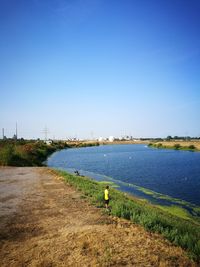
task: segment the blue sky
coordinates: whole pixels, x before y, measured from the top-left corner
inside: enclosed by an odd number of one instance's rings
[[[53,0],[0,0],[0,129],[4,128],[6,137],[13,137],[17,121],[19,137],[30,138],[44,138],[43,129],[48,127],[48,138],[67,138],[71,137],[84,138],[129,135],[136,137],[165,137],[169,135],[181,135],[200,136],[200,4],[199,0],[162,0]]]

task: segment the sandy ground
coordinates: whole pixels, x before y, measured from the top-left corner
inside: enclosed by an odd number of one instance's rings
[[[0,169],[0,267],[25,266],[39,266],[43,267],[62,266],[143,266],[185,266],[195,266],[181,249],[173,246],[158,235],[148,233],[139,226],[130,223],[124,220],[110,217],[102,212],[99,208],[92,206],[77,192],[73,188],[66,184],[50,170],[46,168],[10,168],[4,167]]]

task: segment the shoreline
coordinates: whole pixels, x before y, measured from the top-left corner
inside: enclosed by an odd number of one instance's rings
[[[92,181],[97,182],[103,184],[107,184],[116,189],[120,192],[125,194],[129,196],[148,203],[160,209],[164,209],[169,213],[174,215],[176,211],[178,217],[183,218],[187,220],[190,220],[200,225],[200,205],[178,198],[165,194],[159,193],[148,188],[129,183],[124,182],[121,180],[117,180],[114,178],[109,176],[99,175],[92,174],[84,171],[80,172],[80,176],[85,177],[92,180]],[[62,171],[66,172],[72,175],[75,175],[72,170],[64,169],[59,169],[55,168],[55,170]],[[130,188],[134,191],[130,191],[129,189]]]
[[[170,149],[179,150],[195,152],[200,152],[200,141],[185,141],[177,140],[175,141],[161,141],[157,142],[153,141],[154,142],[149,142],[149,147],[153,147],[159,149]]]
[[[110,186],[111,196],[111,215],[117,217],[126,219],[143,227],[148,231],[155,232],[160,234],[171,242],[187,250],[190,256],[198,261],[200,260],[198,244],[200,229],[200,225],[198,222],[194,222],[182,217],[175,214],[183,212],[177,208],[173,210],[173,214],[166,209],[162,209],[152,204],[142,200],[136,197],[115,189]],[[74,187],[79,191],[83,193],[88,200],[94,205],[100,207],[104,206],[101,192],[103,192],[105,185],[105,183],[95,181],[88,177],[82,176],[76,176],[63,171],[51,170],[61,176],[69,184]],[[191,239],[193,243],[193,249],[191,246]],[[189,235],[186,240],[185,234]]]

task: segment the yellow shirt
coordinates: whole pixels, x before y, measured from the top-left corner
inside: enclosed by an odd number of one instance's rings
[[[108,189],[105,189],[104,194],[104,196],[105,200],[109,200],[109,194]]]

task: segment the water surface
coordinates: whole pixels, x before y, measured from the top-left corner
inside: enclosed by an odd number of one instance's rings
[[[49,157],[47,164],[49,166],[73,172],[77,170],[83,175],[89,176],[98,180],[110,180],[116,182],[122,190],[136,195],[142,197],[147,198],[153,201],[151,192],[149,192],[140,189],[142,188],[151,190],[160,194],[166,195],[171,197],[189,202],[193,204],[200,205],[200,152],[181,151],[168,149],[157,149],[148,147],[144,145],[128,145],[111,145],[92,147],[70,149],[66,149],[55,153]],[[160,202],[165,202],[168,200],[164,197],[160,197]]]

